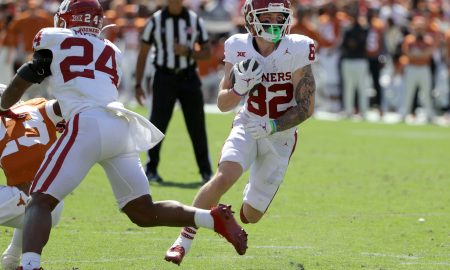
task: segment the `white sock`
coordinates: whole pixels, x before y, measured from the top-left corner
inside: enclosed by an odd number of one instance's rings
[[[195,224],[199,227],[203,227],[211,229],[214,229],[214,222],[213,218],[210,213],[211,211],[209,210],[197,209],[195,213],[194,218]]]
[[[173,244],[172,247],[176,246],[178,245],[183,247],[185,251],[186,255],[190,249],[195,236],[197,231],[197,229],[193,227],[184,227],[181,231],[179,236]]]
[[[11,242],[11,246],[13,246],[21,250],[22,248],[23,230],[21,229],[15,229],[14,232]]]
[[[11,242],[3,253],[4,254],[9,254],[17,257],[20,258],[22,251],[22,230],[20,229],[15,229],[14,232]]]
[[[22,262],[23,270],[31,270],[40,268],[40,254],[39,254],[32,252],[27,252],[22,254]]]

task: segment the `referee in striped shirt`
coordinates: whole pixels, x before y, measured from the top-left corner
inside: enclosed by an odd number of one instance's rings
[[[193,146],[200,174],[204,183],[210,179],[212,173],[208,149],[205,121],[203,96],[201,90],[201,82],[196,70],[196,60],[207,59],[211,54],[208,36],[202,21],[197,14],[183,6],[182,0],[167,0],[167,6],[155,12],[146,25],[141,38],[141,46],[137,60],[135,93],[137,101],[142,105],[145,94],[141,86],[146,60],[153,45],[155,49],[153,64],[156,69],[153,82],[153,103],[151,112],[150,121],[165,134],[176,102],[180,102],[185,121]],[[146,173],[149,181],[164,182],[156,170],[160,159],[161,143],[148,151],[149,161],[146,165]],[[196,43],[199,49],[195,50]]]

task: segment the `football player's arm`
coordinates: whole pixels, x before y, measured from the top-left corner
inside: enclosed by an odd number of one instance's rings
[[[16,74],[11,82],[7,87],[2,95],[0,105],[2,111],[6,111],[7,110],[16,103],[18,102],[24,93],[32,84],[32,83],[24,79]]]
[[[2,96],[0,106],[2,110],[7,110],[13,105],[18,102],[24,93],[32,84],[36,83],[40,83],[47,77],[51,75],[50,65],[52,61],[52,52],[47,49],[43,49],[34,52],[32,60],[22,65],[18,70],[12,81],[5,90]]]
[[[235,108],[239,104],[242,97],[238,95],[232,90],[233,86],[230,77],[231,72],[233,72],[233,66],[230,62],[225,62],[224,71],[224,75],[221,81],[219,86],[219,90],[217,104],[220,111],[225,112],[229,111]]]
[[[275,120],[277,131],[285,130],[296,126],[300,124],[310,117],[314,113],[315,93],[315,87],[316,89],[315,80],[311,69],[311,65],[308,65],[294,72],[293,77],[294,93],[297,105],[287,110],[286,113],[281,116]]]
[[[139,104],[143,106],[143,99],[145,99],[145,94],[141,85],[142,80],[144,75],[144,72],[148,55],[151,48],[151,44],[143,42],[141,42],[140,49],[138,55],[136,67],[136,76],[135,93],[135,97]]]

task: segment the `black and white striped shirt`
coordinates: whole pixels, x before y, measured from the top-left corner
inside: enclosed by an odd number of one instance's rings
[[[167,7],[154,13],[147,23],[142,35],[142,41],[148,44],[153,44],[155,47],[155,52],[154,65],[172,69],[183,69],[197,65],[191,57],[175,55],[173,49],[174,43],[177,43],[189,46],[193,51],[195,43],[203,44],[208,42],[208,35],[202,19],[194,12],[184,7],[181,14],[176,16],[169,14]]]

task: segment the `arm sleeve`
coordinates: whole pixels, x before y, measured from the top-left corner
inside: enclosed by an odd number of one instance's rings
[[[20,77],[29,82],[34,83],[41,83],[44,79],[52,74],[50,68],[53,56],[51,51],[47,49],[43,49],[34,52],[32,61],[30,61],[22,65],[17,72]]]
[[[55,114],[53,107],[53,106],[57,101],[53,99],[46,102],[45,106],[45,110],[47,115],[54,125],[55,125],[59,122],[63,120],[63,117],[61,117]]]

